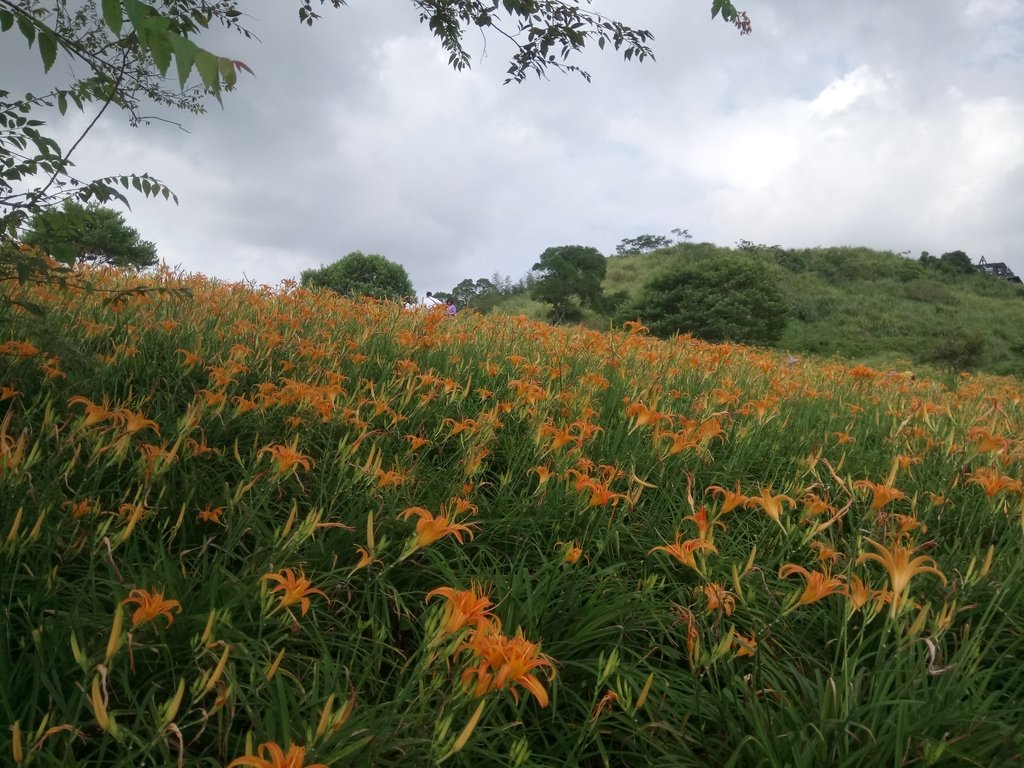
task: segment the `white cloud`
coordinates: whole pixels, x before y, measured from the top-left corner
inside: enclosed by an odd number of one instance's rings
[[[856,102],[866,95],[879,93],[886,89],[885,81],[874,75],[868,66],[862,65],[827,86],[810,104],[810,110],[816,116],[823,119],[847,110]]]

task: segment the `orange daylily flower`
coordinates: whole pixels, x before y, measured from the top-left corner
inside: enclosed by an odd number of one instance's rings
[[[462,683],[468,687],[475,677],[471,695],[479,697],[493,690],[509,690],[518,701],[518,693],[513,684],[521,686],[534,697],[542,708],[548,706],[549,698],[543,684],[534,671],[546,669],[547,682],[552,681],[556,674],[553,661],[540,651],[540,645],[526,640],[520,628],[514,637],[508,637],[502,634],[499,622],[495,620],[480,626],[462,648],[474,655],[476,665],[462,674]]]
[[[557,542],[556,547],[562,548],[563,556],[563,561],[571,565],[576,565],[583,556],[583,548],[575,541],[573,542]]]
[[[539,429],[538,433],[540,437],[549,436],[551,439],[547,450],[555,451],[571,443],[575,443],[579,447],[582,442],[582,438],[572,434],[569,428],[565,429],[560,429],[551,424],[542,424]]]
[[[158,424],[154,420],[146,419],[143,414],[134,412],[126,408],[121,408],[114,412],[114,416],[123,426],[126,433],[133,434],[147,428],[152,429],[158,436],[160,433],[160,429]]]
[[[722,496],[723,500],[719,512],[721,514],[725,514],[738,507],[746,505],[750,498],[740,492],[738,482],[735,491],[730,490],[718,485],[707,486],[707,490],[712,492],[713,496]]]
[[[835,512],[834,507],[827,501],[821,498],[812,491],[808,491],[802,499],[804,515],[805,520],[821,515],[827,512]]]
[[[836,549],[820,541],[812,541],[809,546],[816,551],[819,562],[824,563],[835,563],[844,558],[843,553]]]
[[[467,590],[459,590],[449,587],[438,587],[426,594],[425,602],[429,602],[434,596],[444,597],[447,601],[444,610],[443,624],[439,632],[445,635],[455,634],[465,627],[480,626],[490,620],[490,611],[492,604],[488,596],[481,591],[479,586],[474,584]]]
[[[684,516],[683,520],[688,520],[693,522],[697,529],[698,537],[700,539],[713,542],[714,525],[718,525],[723,531],[726,530],[725,524],[719,520],[709,521],[706,507],[702,506],[693,514]]]
[[[675,455],[687,450],[692,449],[699,451],[702,447],[699,441],[695,438],[690,430],[686,430],[674,432],[662,430],[655,433],[655,439],[664,441],[666,439],[671,441],[668,451],[668,455]]]
[[[464,473],[465,477],[471,477],[477,473],[480,469],[483,461],[486,457],[490,455],[491,451],[486,448],[480,448],[469,451],[466,457],[464,468]]]
[[[977,485],[982,488],[986,496],[991,498],[1006,490],[1013,491],[1018,493],[1022,492],[1022,482],[1001,474],[991,467],[982,467],[972,472],[968,477],[968,482]]]
[[[872,559],[882,565],[887,571],[893,596],[892,603],[892,613],[895,617],[898,604],[909,587],[910,581],[914,576],[923,573],[931,573],[937,576],[946,584],[946,577],[935,565],[934,559],[928,556],[911,557],[917,547],[909,547],[895,542],[888,547],[865,537],[865,541],[877,551],[860,554],[856,561],[856,565]]]
[[[62,507],[70,509],[72,517],[77,520],[87,515],[95,509],[98,509],[98,505],[89,499],[86,499],[75,502],[69,500],[62,502]]]
[[[779,571],[780,578],[786,578],[795,573],[803,577],[806,583],[805,589],[796,602],[794,606],[807,605],[818,601],[832,594],[846,595],[846,588],[841,578],[832,576],[826,565],[822,571],[810,571],[796,564],[789,563],[783,565]]]
[[[136,603],[138,607],[134,612],[131,619],[133,628],[153,620],[160,616],[167,618],[168,626],[173,623],[174,618],[172,611],[181,611],[181,605],[179,601],[164,598],[162,590],[150,592],[144,589],[131,589],[128,597],[123,600],[122,604]]]
[[[794,499],[784,494],[771,495],[771,489],[762,487],[759,495],[750,497],[744,505],[749,508],[754,507],[759,507],[773,520],[782,527],[781,516],[787,506],[794,507],[796,503]]]
[[[979,453],[994,452],[1002,452],[1008,447],[1009,441],[1002,436],[996,435],[981,427],[974,427],[968,430],[968,439],[975,444],[975,448]]]
[[[44,363],[39,366],[43,374],[50,379],[66,379],[67,375],[60,368],[60,358],[56,357],[49,357]]]
[[[377,480],[378,488],[395,488],[403,484],[407,479],[406,475],[399,471],[395,470],[387,470],[377,469],[374,474]]]
[[[717,581],[704,586],[702,589],[707,601],[707,612],[711,613],[717,610],[722,610],[726,617],[730,616],[735,608],[735,599],[731,592],[727,592]]]
[[[186,349],[180,348],[175,351],[183,355],[182,367],[189,368],[204,364],[202,359],[198,354]]]
[[[637,401],[629,404],[625,410],[626,415],[633,421],[629,431],[633,433],[638,427],[651,425],[657,427],[660,421],[667,419],[669,417],[654,409],[647,406],[641,402]]]
[[[542,465],[538,465],[527,470],[528,473],[535,473],[538,477],[538,490],[544,487],[547,482],[553,477],[558,477],[557,473],[553,472],[547,467]]]
[[[847,595],[851,604],[853,611],[861,609],[876,593],[859,576],[855,575],[850,578]]]
[[[269,453],[275,465],[276,474],[284,475],[297,466],[308,471],[315,463],[310,457],[302,454],[297,450],[297,440],[294,440],[290,445],[276,444],[267,445],[259,450],[258,455]]]
[[[356,544],[355,548],[359,554],[359,559],[356,564],[352,569],[353,573],[370,565],[375,562],[381,562],[379,558],[377,558],[367,549]]]
[[[674,543],[653,547],[648,554],[658,551],[663,551],[675,558],[682,564],[695,570],[699,571],[695,558],[695,552],[702,551],[718,552],[717,548],[709,541],[699,538],[680,541],[681,534],[676,530]]]
[[[237,758],[228,764],[226,768],[238,768],[243,765],[252,768],[330,768],[325,763],[305,764],[305,757],[306,748],[291,743],[286,753],[278,744],[272,742],[263,742],[258,749],[258,756],[247,755]]]
[[[404,521],[415,515],[418,519],[416,526],[416,537],[414,550],[427,546],[447,535],[453,535],[459,543],[463,543],[463,534],[467,534],[471,540],[474,536],[473,529],[474,524],[463,524],[453,522],[449,516],[442,514],[436,516],[428,510],[421,507],[408,507],[399,515]]]
[[[919,456],[904,454],[900,454],[895,457],[894,462],[895,466],[901,471],[905,471],[914,465],[922,463],[923,459]]]
[[[0,345],[0,355],[5,355],[25,357],[33,356],[39,353],[40,350],[29,342],[25,341],[9,341]]]
[[[591,496],[588,503],[588,509],[597,506],[606,506],[610,504],[613,508],[622,500],[628,500],[627,495],[621,493],[613,492],[607,485],[592,479],[585,485],[591,491]]]
[[[115,414],[107,408],[105,404],[102,405],[96,404],[87,398],[81,395],[72,397],[68,400],[69,405],[76,404],[83,404],[86,410],[85,415],[85,419],[80,426],[89,426],[106,420],[112,418]]]
[[[423,447],[431,444],[431,441],[425,438],[419,436],[408,434],[410,435],[405,435],[405,440],[409,441],[411,451],[415,452]]]
[[[756,635],[752,634],[749,638],[736,632],[733,637],[733,646],[737,649],[735,656],[737,658],[748,656],[754,656],[757,649],[757,642]]]
[[[279,572],[263,574],[261,580],[277,581],[277,586],[272,588],[272,592],[281,591],[279,606],[285,608],[296,603],[300,605],[301,615],[305,616],[311,604],[310,596],[316,594],[321,595],[330,602],[329,598],[323,591],[311,587],[311,583],[300,568],[300,574],[296,576],[292,568],[285,568]]]
[[[867,480],[859,480],[854,483],[854,488],[867,488],[873,493],[873,499],[870,507],[872,511],[877,511],[892,501],[906,498],[906,495],[901,491],[890,486],[877,483]]]
[[[198,512],[198,520],[205,522],[211,522],[218,523],[225,510],[223,506],[214,507],[208,504]]]

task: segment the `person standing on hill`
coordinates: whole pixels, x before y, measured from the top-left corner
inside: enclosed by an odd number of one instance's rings
[[[423,307],[428,310],[433,309],[442,305],[442,303],[439,299],[435,297],[431,291],[427,291],[423,303]]]
[[[450,317],[454,317],[457,312],[457,308],[455,303],[453,299],[449,298],[446,305],[445,310],[445,314]]]

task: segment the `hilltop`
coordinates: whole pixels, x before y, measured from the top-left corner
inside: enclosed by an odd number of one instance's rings
[[[709,243],[681,243],[648,253],[608,257],[604,287],[606,295],[618,295],[620,302],[636,298],[650,278],[676,263],[702,261],[744,254],[761,261],[787,304],[787,323],[775,348],[791,353],[841,358],[882,367],[905,366],[952,370],[973,370],[1024,377],[1024,341],[1016,329],[1024,328],[1024,287],[974,269],[959,269],[931,256],[920,260],[861,247],[839,247],[796,249],[742,243],[736,248],[722,248]],[[522,292],[497,301],[492,311],[505,314],[524,314],[535,319],[544,318],[546,307]],[[603,329],[617,319],[614,309],[605,313],[586,311],[584,324]]]

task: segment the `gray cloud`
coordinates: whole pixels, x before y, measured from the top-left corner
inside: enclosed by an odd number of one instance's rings
[[[1024,143],[1024,96],[1018,88],[1024,50],[1024,3],[1020,0],[908,0],[900,5],[777,0],[750,6],[755,34],[742,38],[726,24],[710,21],[707,4],[636,0],[629,4],[599,3],[609,14],[655,31],[657,62],[625,63],[614,53],[589,52],[580,60],[595,80],[565,77],[502,87],[508,49],[499,41],[468,38],[475,69],[456,74],[410,3],[354,2],[308,28],[298,25],[296,9],[286,2],[254,3],[250,24],[261,44],[218,32],[207,47],[248,62],[257,73],[206,115],[187,119],[188,134],[161,124],[132,131],[115,118],[106,119],[75,158],[83,175],[146,169],[176,189],[181,206],[139,200],[128,217],[171,264],[216,277],[274,283],[357,250],[380,253],[405,265],[419,291],[448,289],[464,277],[524,273],[547,246],[579,242],[609,253],[622,237],[685,227],[698,239],[730,245],[742,239],[796,246],[855,244],[915,253],[961,249],[1024,272]]]

